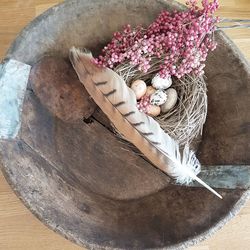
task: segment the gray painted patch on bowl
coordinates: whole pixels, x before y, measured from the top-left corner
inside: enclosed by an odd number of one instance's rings
[[[16,137],[20,128],[21,121],[20,116],[24,97],[28,80],[30,70],[31,66],[15,60],[10,60],[0,66],[0,94],[1,92],[0,101],[0,139],[12,139]]]

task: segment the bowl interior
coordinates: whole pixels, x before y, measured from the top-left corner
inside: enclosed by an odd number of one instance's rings
[[[202,188],[189,188],[169,185],[169,178],[131,151],[126,145],[122,145],[98,120],[88,124],[82,121],[66,122],[58,118],[50,112],[32,90],[32,86],[28,86],[22,114],[22,126],[19,138],[14,141],[4,141],[0,143],[1,161],[5,175],[14,189],[25,203],[41,220],[60,233],[79,244],[95,249],[114,248],[136,249],[157,248],[166,248],[179,244],[183,244],[210,230],[230,213],[244,192],[240,190],[219,190],[224,198],[222,202]],[[6,57],[15,59],[32,65],[46,54],[55,54],[67,57],[70,46],[88,47],[97,53],[111,37],[114,31],[119,30],[125,24],[129,23],[133,25],[150,23],[162,9],[183,8],[173,1],[150,0],[146,1],[112,0],[105,1],[97,0],[85,1],[69,1],[53,8],[32,22],[13,43]],[[250,145],[247,139],[250,135],[249,91],[249,68],[237,50],[222,33],[217,33],[217,38],[219,45],[216,51],[212,53],[207,62],[206,73],[208,85],[209,111],[202,142],[199,151],[199,158],[203,164],[215,165],[222,164],[245,164],[250,162]]]

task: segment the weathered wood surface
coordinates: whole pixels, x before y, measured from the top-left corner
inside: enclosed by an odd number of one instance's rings
[[[78,185],[89,189],[96,193],[115,199],[128,199],[137,198],[143,195],[148,195],[164,188],[168,182],[168,177],[162,174],[159,175],[159,171],[132,152],[127,145],[121,142],[110,132],[102,125],[96,121],[88,122],[84,121],[81,117],[73,123],[65,122],[49,112],[32,91],[28,91],[25,100],[23,112],[21,137],[38,155],[42,155],[47,161],[52,163],[59,168],[61,172],[72,177],[72,181],[71,185]]]
[[[76,234],[84,237],[77,237],[77,243],[86,245],[86,238],[105,247],[120,247],[126,249],[143,249],[157,246],[162,247],[167,244],[179,243],[181,238],[187,239],[199,230],[204,230],[209,226],[213,225],[218,219],[227,214],[228,208],[231,204],[236,202],[241,194],[241,190],[236,190],[232,192],[222,191],[224,198],[223,202],[219,202],[217,198],[203,189],[190,188],[171,186],[153,194],[137,199],[119,201],[108,198],[101,194],[95,194],[88,186],[86,187],[67,171],[62,171],[59,166],[47,161],[44,157],[40,155],[24,141],[19,141],[15,143],[11,142],[6,142],[1,144],[1,151],[5,154],[3,164],[8,167],[8,175],[11,177],[18,176],[19,186],[15,186],[21,196],[25,198],[32,210],[41,218],[45,218],[50,224],[54,230],[62,232],[68,235]],[[92,243],[95,250],[99,248]],[[68,228],[66,232],[64,228]]]
[[[37,156],[36,151],[42,143],[37,141],[34,135],[25,134],[25,124],[22,131],[23,138],[18,142],[4,142],[1,147],[5,174],[17,192],[34,213],[53,228],[78,243],[97,249],[96,243],[104,247],[119,247],[139,249],[141,248],[169,246],[191,238],[210,229],[230,212],[241,196],[243,192],[238,190],[231,191],[221,190],[224,197],[223,203],[202,189],[170,186],[162,190],[143,197],[139,199],[125,200],[110,199],[102,194],[84,187],[73,177],[68,166],[62,172],[64,158],[60,152],[61,148],[56,148],[59,161],[55,164],[56,159],[51,157],[49,150],[53,143],[48,145],[47,149]],[[117,29],[128,20],[132,23],[141,22],[147,17],[151,20],[160,9],[164,7],[164,3],[151,1],[146,2],[143,8],[134,6],[142,2],[131,2],[121,7],[117,1],[111,5],[95,0],[95,6],[105,14],[102,20],[95,20],[93,14],[94,9],[89,6],[80,6],[74,7],[69,5],[66,12],[61,13],[59,7],[54,11],[52,16],[47,17],[47,25],[36,23],[35,25],[39,33],[35,32],[35,28],[25,34],[25,39],[21,38],[15,44],[8,55],[18,58],[26,62],[34,62],[45,52],[53,50],[65,53],[72,44],[85,46],[91,42],[92,47],[96,47],[93,41],[103,42]],[[61,135],[66,127],[70,128],[69,124],[57,118],[41,104],[38,111],[38,116],[53,117],[54,122],[47,124],[52,126],[51,131],[57,132],[55,124],[59,123],[62,129],[58,135]],[[233,61],[239,57],[228,48],[218,55],[224,59],[223,64],[219,66],[224,71],[232,66]],[[210,96],[219,91],[226,92],[225,83],[218,77],[215,81],[211,80],[209,85],[219,86],[216,90],[211,87]],[[216,122],[224,107],[228,103],[222,103],[222,107],[218,105],[215,117],[210,114],[208,121],[211,125]],[[46,34],[50,41],[56,41],[57,45],[53,48],[52,44],[39,43]],[[81,168],[75,167],[71,171],[82,174],[88,166],[85,161]],[[204,140],[208,139],[207,147],[213,147],[213,143],[207,136],[214,137],[206,129]],[[248,73],[247,72],[240,81],[247,92]],[[71,154],[71,141],[68,145],[64,140],[65,150],[63,154]],[[36,124],[36,118],[30,113],[28,126]],[[229,146],[226,151],[215,147],[217,153],[230,155]],[[209,159],[204,153],[204,147],[199,151],[204,163]],[[240,73],[249,71],[244,64],[238,64]],[[31,44],[32,36],[36,40],[31,54],[27,44]],[[218,67],[216,62],[208,77],[213,78],[212,73],[216,74]],[[227,128],[223,127],[221,136],[212,138],[218,141],[227,132]],[[90,33],[91,25],[99,28],[100,33]],[[242,121],[234,122],[235,127],[248,118],[243,111]],[[237,162],[236,153],[230,157],[232,165]],[[34,104],[27,95],[27,109]],[[60,26],[53,26],[57,18],[61,19]],[[78,31],[71,36],[67,36],[69,30]],[[40,140],[49,141],[49,138],[37,136]],[[242,143],[246,145],[247,139],[242,137]],[[28,140],[33,143],[32,148],[27,145]],[[136,13],[137,10],[139,14],[136,18],[130,13]],[[34,98],[39,104],[39,99],[31,92]],[[247,164],[247,157],[240,160]],[[245,129],[245,136],[249,134],[249,129]],[[225,38],[220,38],[221,44],[225,42]],[[76,15],[69,14],[76,9]],[[73,123],[71,129],[79,124]],[[122,17],[118,14],[122,11],[124,13]],[[61,29],[65,23],[67,29]],[[38,134],[45,135],[37,129]],[[104,19],[106,26],[101,25]],[[225,142],[231,142],[229,137]],[[215,160],[212,164],[219,164]],[[83,30],[82,23],[86,24]],[[214,99],[220,104],[219,99]],[[116,20],[115,26],[112,20]],[[76,131],[82,131],[78,127]],[[109,183],[110,179],[104,180]],[[221,128],[217,126],[216,131]],[[81,137],[81,133],[76,136]],[[98,124],[95,120],[94,124]]]
[[[207,121],[204,128],[204,136],[205,140],[202,141],[200,158],[202,162],[208,165],[213,165],[214,161],[218,165],[230,165],[234,164],[243,165],[250,163],[250,114],[249,110],[250,82],[249,65],[247,61],[236,54],[240,53],[234,44],[229,49],[230,41],[221,33],[224,38],[218,39],[218,46],[215,53],[211,53],[207,61],[206,72],[208,87],[208,114]]]

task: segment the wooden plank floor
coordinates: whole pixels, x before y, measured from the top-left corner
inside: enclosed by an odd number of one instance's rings
[[[66,240],[46,227],[31,214],[17,198],[1,174],[0,175],[0,250],[74,250],[83,249]],[[0,0],[0,59],[3,57],[11,42],[19,31],[36,16],[61,1],[51,0]],[[248,202],[241,212],[221,230],[208,240],[205,241],[194,247],[189,250],[250,250],[250,202]],[[250,18],[250,0],[220,0],[221,6],[219,13],[222,17],[235,18]],[[228,31],[227,33],[239,47],[249,61],[250,57],[250,29],[246,30],[238,30]]]

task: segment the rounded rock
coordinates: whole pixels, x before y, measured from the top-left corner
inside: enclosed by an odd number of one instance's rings
[[[148,86],[146,92],[146,94],[144,95],[150,96],[156,92],[156,89],[152,86]]]
[[[164,113],[168,112],[170,110],[174,107],[177,102],[178,97],[177,92],[175,89],[171,88],[167,89],[169,90],[166,90],[167,99],[165,103],[161,105],[161,112]]]
[[[78,77],[69,60],[59,56],[44,56],[37,62],[32,67],[30,74],[29,82],[34,92],[44,106],[54,115],[64,121],[71,122],[87,119],[93,114],[97,107],[97,106],[79,80]]]
[[[148,109],[147,115],[148,114],[150,116],[155,117],[159,115],[161,111],[161,108],[158,106],[154,105],[150,105]]]
[[[164,91],[160,90],[158,90],[150,96],[150,102],[152,105],[156,105],[159,106],[165,103],[167,99],[167,95]]]
[[[153,78],[151,82],[153,87],[156,89],[163,90],[169,88],[172,84],[172,79],[171,77],[165,78],[166,79],[160,77],[160,75],[156,74]]]
[[[141,97],[145,95],[147,88],[147,86],[145,82],[141,80],[137,80],[135,81],[131,84],[131,88],[134,92],[136,96],[137,101],[138,100],[142,98]]]

